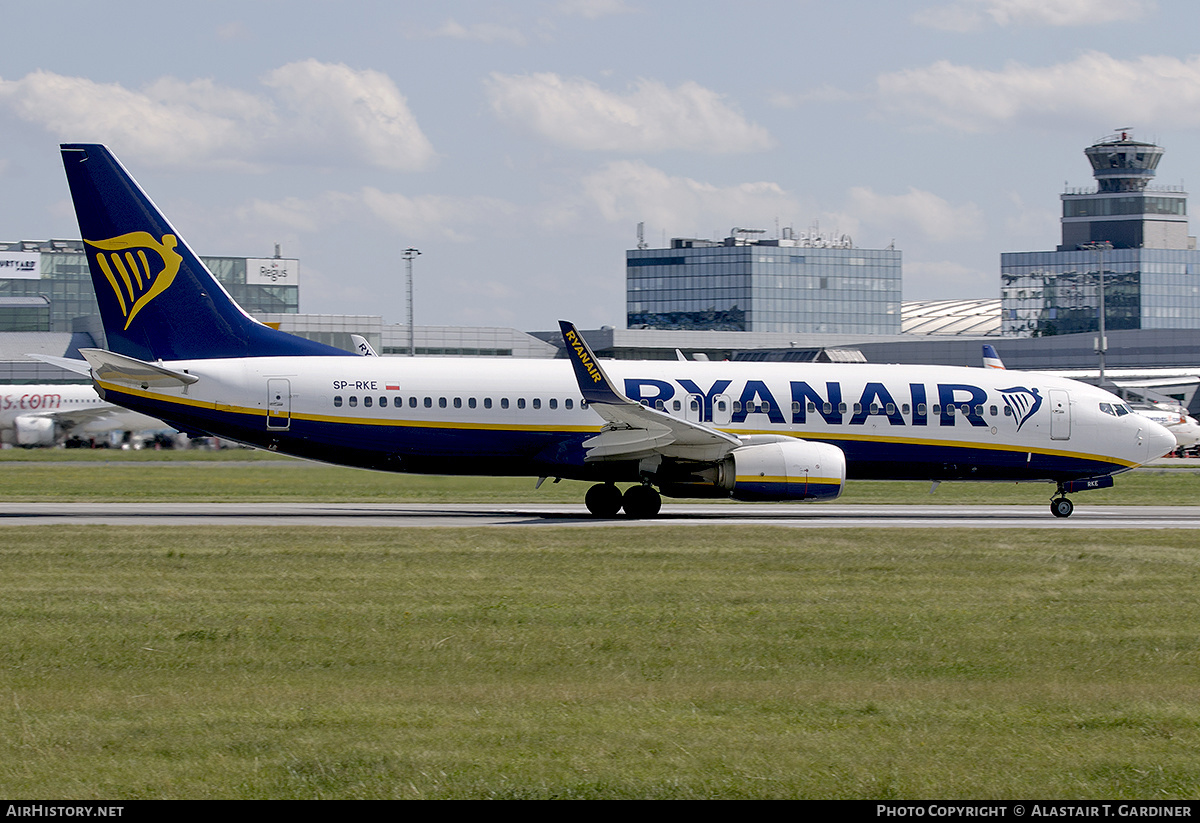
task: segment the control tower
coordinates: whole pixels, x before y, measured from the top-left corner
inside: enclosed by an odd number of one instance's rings
[[[1194,249],[1194,240],[1189,239],[1186,206],[1186,193],[1180,188],[1150,187],[1165,149],[1155,144],[1134,140],[1128,130],[1122,130],[1088,147],[1085,151],[1097,183],[1096,190],[1069,190],[1062,194],[1062,242],[1058,251],[1073,251],[1088,243],[1108,241],[1115,248]]]

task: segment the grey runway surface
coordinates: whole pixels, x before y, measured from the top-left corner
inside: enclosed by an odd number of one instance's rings
[[[1070,519],[1054,518],[1045,505],[997,506],[925,506],[792,504],[666,504],[658,518],[650,520],[600,519],[589,516],[582,505],[558,504],[490,505],[482,504],[180,503],[26,503],[0,502],[0,525],[92,524],[161,526],[166,525],[377,527],[438,527],[445,528],[533,526],[583,527],[600,525],[657,527],[715,525],[745,525],[805,528],[905,528],[1200,529],[1200,507],[1120,506],[1078,506]]]

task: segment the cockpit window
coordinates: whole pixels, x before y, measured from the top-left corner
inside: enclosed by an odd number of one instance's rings
[[[1107,414],[1118,417],[1134,413],[1126,404],[1120,404],[1100,403],[1099,408],[1101,412]]]

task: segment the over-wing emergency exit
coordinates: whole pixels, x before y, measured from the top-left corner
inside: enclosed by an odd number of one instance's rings
[[[1009,371],[945,367],[673,361],[598,361],[573,325],[561,324],[568,360],[362,357],[271,329],[243,312],[110,152],[98,144],[66,144],[61,150],[111,351],[85,349],[96,387],[111,402],[161,418],[183,431],[224,437],[279,452],[338,464],[401,472],[549,477],[593,481],[585,503],[595,515],[654,516],[666,496],[755,500],[824,500],[837,498],[849,478],[1055,482],[1051,508],[1058,517],[1071,514],[1070,491],[1112,485],[1112,476],[1153,459],[1175,447],[1170,432],[1149,420],[1112,412],[1119,398],[1075,381]]]

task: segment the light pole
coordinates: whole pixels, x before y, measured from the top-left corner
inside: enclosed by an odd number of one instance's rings
[[[1099,311],[1099,335],[1096,342],[1096,351],[1099,357],[1099,384],[1102,388],[1105,383],[1105,356],[1107,348],[1106,329],[1105,275],[1103,264],[1104,252],[1113,248],[1111,242],[1104,241],[1081,244],[1079,248],[1096,252],[1097,262]]]
[[[409,357],[415,357],[415,340],[413,299],[413,259],[422,253],[414,248],[404,249],[403,258],[406,262],[407,306],[407,319],[409,343]]]

